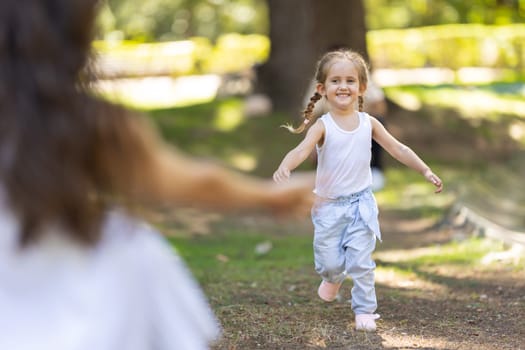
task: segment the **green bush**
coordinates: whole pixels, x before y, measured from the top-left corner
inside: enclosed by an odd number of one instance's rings
[[[480,67],[525,69],[525,24],[519,24],[500,26],[494,26],[471,24],[456,24],[427,27],[393,30],[381,30],[369,31],[367,35],[368,49],[374,68],[416,68],[428,66],[435,67],[444,67],[455,69],[471,66]]]
[[[523,74],[525,70],[525,24],[494,26],[471,24],[456,24],[417,28],[380,30],[369,31],[367,35],[368,48],[373,68],[402,68],[445,67],[456,70],[462,67],[482,67],[511,69]],[[98,41],[94,46],[100,57],[99,64],[103,76],[114,76],[181,75],[215,73],[221,74],[242,71],[266,60],[269,56],[270,44],[268,37],[254,34],[246,35],[233,33],[221,35],[215,44],[205,37],[191,38],[184,41],[149,43],[140,43],[128,41]]]
[[[260,35],[253,35],[227,34],[220,37],[210,55],[202,57],[203,65],[203,69],[208,72],[219,73],[223,73],[236,72],[251,68],[255,64],[263,62],[268,58],[270,47],[270,42],[267,37]]]
[[[269,38],[260,35],[223,34],[214,46],[207,38],[200,37],[182,41],[150,43],[141,43],[129,41],[98,41],[94,43],[94,48],[99,57],[98,64],[100,75],[104,77],[120,77],[158,75],[172,75],[176,76],[194,74],[239,72],[267,59],[270,47]]]

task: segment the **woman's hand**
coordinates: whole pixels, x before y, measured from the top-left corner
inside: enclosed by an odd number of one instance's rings
[[[270,205],[274,214],[281,217],[285,216],[292,217],[303,217],[310,213],[310,210],[314,202],[315,197],[312,191],[315,184],[315,172],[298,172],[290,179],[286,178],[283,183],[276,180],[274,181],[279,183],[275,183],[268,192],[272,201]],[[281,178],[281,174],[278,174],[277,178]]]

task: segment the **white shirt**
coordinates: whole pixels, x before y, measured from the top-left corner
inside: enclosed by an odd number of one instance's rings
[[[322,198],[334,199],[338,197],[350,195],[361,191],[371,186],[372,180],[370,167],[371,155],[371,151],[372,129],[369,115],[363,112],[359,112],[359,125],[353,131],[347,131],[339,127],[328,112],[319,119],[323,122],[325,128],[324,141],[322,147],[317,147],[318,161],[316,179],[315,193]]]
[[[18,245],[18,221],[6,206],[4,193],[0,190],[0,350],[138,350],[207,349],[210,342],[219,336],[219,326],[200,289],[181,260],[158,232],[145,224],[117,210],[110,213],[104,221],[101,241],[95,247],[85,247],[66,239],[55,231],[37,244],[21,250]]]

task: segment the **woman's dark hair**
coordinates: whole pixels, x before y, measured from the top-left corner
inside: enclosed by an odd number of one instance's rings
[[[99,227],[105,208],[134,190],[140,167],[147,167],[147,141],[141,133],[141,127],[128,111],[95,98],[86,87],[88,82],[85,68],[88,62],[99,0],[1,0],[0,5],[0,181],[6,190],[8,203],[21,222],[20,242],[23,246],[35,240],[49,227],[60,227],[78,241],[92,244],[99,239]]]

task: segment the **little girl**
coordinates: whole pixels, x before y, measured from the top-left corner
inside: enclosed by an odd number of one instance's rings
[[[314,246],[315,268],[322,278],[318,291],[320,298],[326,301],[334,301],[342,282],[348,277],[353,279],[352,298],[352,308],[355,314],[356,330],[375,331],[376,327],[375,320],[380,316],[374,313],[377,307],[374,283],[375,262],[371,259],[377,239],[382,240],[378,220],[378,208],[370,188],[372,180],[370,166],[372,138],[397,160],[420,173],[436,187],[436,193],[441,192],[443,185],[439,177],[408,147],[396,140],[377,119],[363,112],[364,96],[368,82],[368,69],[363,57],[353,51],[339,50],[326,53],[318,63],[316,75],[316,90],[304,112],[304,122],[298,127],[286,126],[292,133],[300,133],[310,126],[303,141],[286,155],[273,176],[275,182],[284,182],[290,178],[291,171],[297,167],[309,156],[313,149],[317,148],[318,160],[315,189],[316,201],[312,209],[312,219],[314,227]],[[322,98],[326,100],[330,111],[316,121],[312,115],[313,106]]]

